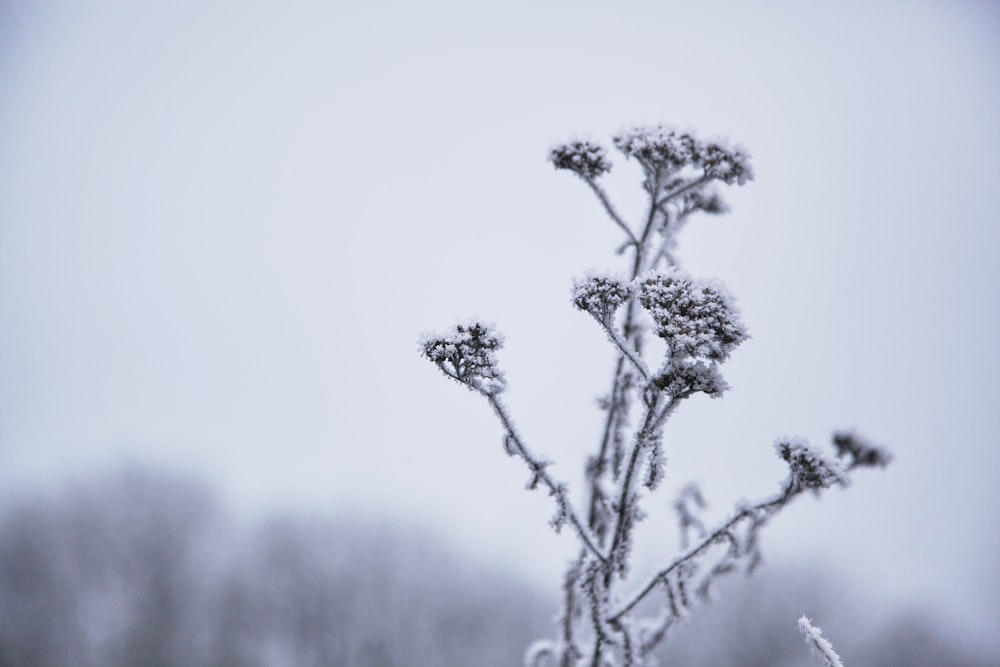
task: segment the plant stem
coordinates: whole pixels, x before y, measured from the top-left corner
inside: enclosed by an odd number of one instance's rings
[[[496,394],[485,394],[490,404],[514,445],[514,450],[527,464],[537,479],[545,484],[550,494],[556,498],[561,513],[565,513],[569,521],[574,527],[581,540],[587,548],[602,564],[606,561],[591,532],[576,515],[569,498],[564,484],[557,483],[545,469],[547,464],[530,453],[517,433],[505,407]]]

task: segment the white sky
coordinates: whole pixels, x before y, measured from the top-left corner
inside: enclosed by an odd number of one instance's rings
[[[499,430],[484,402],[443,378],[416,354],[416,336],[474,314],[496,322],[509,341],[503,353],[512,409],[532,449],[558,460],[557,473],[574,483],[598,435],[594,398],[605,390],[612,353],[595,325],[568,304],[570,280],[589,269],[624,267],[610,252],[621,239],[585,186],[544,161],[550,144],[578,135],[604,141],[628,124],[662,121],[741,142],[754,154],[757,182],[729,194],[731,215],[692,222],[681,239],[680,259],[691,272],[727,281],[753,334],[724,370],[734,389],[725,399],[687,404],[667,430],[670,483],[699,479],[718,513],[740,498],[770,494],[785,473],[771,448],[776,436],[796,433],[822,445],[833,428],[853,427],[895,450],[897,461],[887,472],[858,473],[854,488],[795,506],[764,537],[771,559],[823,558],[859,580],[876,603],[942,602],[955,623],[981,633],[996,627],[1000,442],[997,263],[1000,157],[1000,8],[989,2],[825,3],[509,2],[487,7],[433,1],[400,4],[191,2],[6,4],[0,11],[0,492],[20,491],[129,460],[194,470],[219,483],[238,507],[294,506],[392,516],[432,527],[474,552],[510,563],[555,586],[572,541],[549,534],[549,499],[521,491],[526,473],[500,451]],[[621,210],[637,215],[641,202],[635,167],[616,157],[609,185]],[[674,535],[669,517],[652,516],[649,528]]]

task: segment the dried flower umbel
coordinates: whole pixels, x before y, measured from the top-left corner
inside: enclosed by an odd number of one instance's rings
[[[472,322],[465,324],[459,324],[448,334],[436,336],[426,336],[420,341],[423,355],[438,366],[444,374],[467,386],[471,389],[490,395],[501,392],[505,386],[503,374],[499,369],[495,353],[502,347],[503,341],[502,337],[488,326],[479,322]]]
[[[625,275],[590,275],[573,283],[572,305],[591,316],[605,332],[617,356],[608,393],[598,402],[606,417],[595,451],[585,462],[585,503],[574,505],[566,484],[548,473],[549,462],[531,452],[515,428],[501,395],[507,384],[495,358],[503,339],[491,328],[477,322],[462,324],[445,334],[426,336],[420,351],[446,375],[484,396],[502,424],[504,452],[523,460],[530,474],[528,488],[544,488],[555,501],[555,514],[549,521],[557,531],[570,525],[581,547],[563,579],[563,604],[557,639],[538,641],[528,649],[524,663],[530,667],[636,667],[652,663],[654,649],[698,602],[708,598],[715,579],[734,570],[752,571],[761,561],[759,533],[772,517],[798,495],[846,485],[854,468],[886,466],[892,455],[853,433],[839,431],[834,437],[837,459],[831,459],[799,438],[785,438],[776,443],[777,454],[788,464],[789,474],[776,493],[759,501],[739,503],[729,518],[712,528],[698,515],[706,503],[696,486],[685,485],[674,504],[682,531],[682,552],[627,591],[635,529],[645,516],[640,504],[662,485],[666,463],[662,428],[681,403],[700,394],[718,398],[729,388],[719,368],[749,335],[727,290],[718,283],[697,279],[678,269],[674,253],[677,233],[694,213],[724,213],[728,207],[713,187],[745,184],[754,177],[747,151],[661,126],[631,128],[613,137],[616,149],[640,165],[649,206],[638,225],[630,224],[619,214],[597,179],[612,168],[604,147],[590,141],[574,141],[554,147],[548,157],[557,169],[572,171],[588,185],[625,238],[618,252],[631,252]],[[836,656],[809,622],[800,625],[828,663]],[[643,342],[648,331],[664,343],[647,349]],[[657,611],[642,603],[659,599]]]

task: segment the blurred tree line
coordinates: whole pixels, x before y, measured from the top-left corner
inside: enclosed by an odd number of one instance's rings
[[[0,511],[0,667],[313,667],[453,667],[519,665],[523,647],[546,630],[557,606],[556,591],[549,598],[508,574],[491,572],[446,553],[429,538],[355,521],[279,517],[243,527],[226,516],[207,488],[189,480],[132,470],[55,491],[8,501]],[[808,665],[812,661],[794,625],[805,601],[833,638],[847,665],[973,666],[995,664],[989,657],[970,655],[961,646],[951,642],[925,614],[887,620],[877,628],[861,627],[842,595],[816,586],[817,576],[790,577],[785,574],[728,582],[722,603],[701,607],[660,652],[664,664],[737,667]]]
[[[211,494],[193,482],[135,470],[47,495],[12,502],[0,512],[0,667],[136,667],[369,666],[467,666],[471,646],[478,664],[499,667],[520,663],[522,647],[534,637],[549,614],[536,593],[517,581],[482,571],[440,553],[428,539],[352,522],[284,518],[241,529],[224,516]]]

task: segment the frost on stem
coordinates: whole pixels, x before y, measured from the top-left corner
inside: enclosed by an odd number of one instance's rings
[[[487,395],[493,395],[502,392],[505,387],[505,378],[498,366],[495,352],[501,348],[503,343],[503,337],[486,325],[478,322],[464,324],[458,324],[453,331],[445,335],[427,335],[420,342],[422,354],[438,366],[444,374],[475,390]]]
[[[803,615],[798,621],[799,630],[805,635],[806,641],[810,646],[813,652],[823,663],[827,667],[844,667],[843,663],[840,657],[836,652],[832,644],[821,634],[821,629],[812,625],[810,619]]]
[[[827,459],[819,452],[800,440],[792,439],[782,439],[776,445],[776,449],[780,457],[789,464],[790,470],[789,488],[792,493],[796,493],[806,490],[818,491],[836,484],[847,486],[849,481],[844,471],[838,463]]]
[[[556,146],[550,151],[549,159],[554,165],[556,169],[564,169],[572,171],[586,180],[591,180],[611,170],[611,162],[607,159],[605,148],[593,142],[582,140],[577,140]]]
[[[655,334],[666,341],[674,358],[686,356],[723,362],[737,346],[748,338],[748,334],[729,295],[719,285],[694,279],[674,269],[670,272],[653,274],[639,279],[639,300],[656,324]]]

